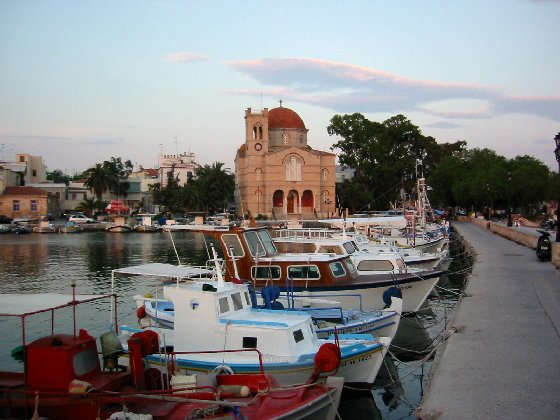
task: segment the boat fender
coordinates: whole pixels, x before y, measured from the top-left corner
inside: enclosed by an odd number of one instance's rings
[[[218,365],[214,370],[215,373],[219,375],[221,374],[225,374],[230,375],[234,374],[234,372],[232,368],[230,366],[226,365]]]
[[[146,316],[146,312],[145,305],[141,305],[143,306],[138,307],[136,311],[136,314],[138,319],[142,319]]]
[[[68,393],[71,394],[83,395],[93,390],[93,386],[90,383],[76,379],[75,379],[70,382],[68,390]]]
[[[250,390],[248,386],[242,385],[221,385],[217,388],[222,398],[244,398],[250,396]]]
[[[383,302],[384,302],[386,306],[384,307],[386,308],[390,307],[392,302],[392,297],[402,298],[402,293],[400,289],[398,287],[392,286],[383,292]]]

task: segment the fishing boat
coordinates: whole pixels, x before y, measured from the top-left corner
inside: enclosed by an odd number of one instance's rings
[[[387,305],[388,295],[403,298],[403,312],[414,312],[418,310],[437,282],[443,270],[425,270],[421,272],[410,272],[403,267],[384,274],[359,274],[350,256],[331,253],[280,253],[266,228],[255,228],[240,226],[221,231],[207,231],[203,233],[216,239],[220,247],[225,260],[227,276],[250,282],[258,290],[271,284],[279,287],[282,293],[291,293],[295,296],[302,295],[309,295],[322,299],[334,299],[339,302],[343,309],[356,309],[356,295],[360,296],[364,310],[377,310]]]
[[[377,267],[379,273],[402,268],[401,258],[408,269],[414,270],[423,269],[440,269],[449,251],[439,251],[435,253],[428,253],[414,248],[406,248],[377,244],[369,240],[366,235],[353,231],[325,229],[307,229],[303,228],[295,229],[286,229],[272,230],[274,242],[279,252],[314,252],[318,253],[325,252],[351,256],[354,263],[359,273],[363,270],[359,266]],[[368,257],[373,261],[366,263]]]
[[[79,233],[83,231],[83,227],[76,223],[72,221],[67,221],[64,226],[60,227],[59,232],[60,233]]]
[[[311,316],[314,329],[318,337],[326,339],[336,333],[340,334],[371,333],[377,336],[385,336],[391,333],[393,326],[400,321],[402,309],[402,299],[392,298],[390,308],[374,311],[364,311],[359,309],[349,310],[343,310],[336,301],[327,301],[305,296],[299,297],[290,297],[280,295],[279,291],[265,288],[261,291],[265,309],[283,309],[302,312]],[[138,295],[134,297],[138,308],[142,308],[139,312],[143,318],[138,321],[144,326],[158,326],[173,329],[174,325],[174,305],[172,301],[164,299],[155,299],[150,295],[144,296]],[[251,298],[252,305],[257,308],[256,299]]]
[[[157,232],[161,230],[161,228],[158,224],[153,222],[152,215],[138,215],[141,216],[141,223],[138,225],[134,226],[134,231],[142,233],[152,233]]]
[[[46,221],[40,221],[38,226],[34,226],[32,229],[33,234],[34,233],[53,233],[57,232],[53,224],[45,220]]]
[[[2,311],[0,316],[19,317],[22,323],[23,372],[0,372],[0,410],[2,418],[19,419],[35,418],[92,420],[101,418],[184,419],[199,415],[213,419],[237,418],[252,419],[288,419],[299,418],[334,419],[343,385],[342,378],[321,376],[325,368],[336,369],[334,365],[323,362],[325,356],[318,355],[315,376],[307,382],[291,388],[281,387],[272,375],[265,372],[262,366],[259,371],[250,375],[215,372],[202,376],[164,375],[144,366],[145,360],[151,353],[160,351],[161,344],[154,332],[142,331],[131,336],[126,344],[129,365],[127,370],[118,365],[118,358],[124,350],[115,331],[108,331],[100,336],[102,364],[99,357],[96,339],[83,329],[78,331],[74,316],[72,333],[55,333],[53,320],[50,333],[28,343],[25,325],[27,316],[50,312],[54,321],[54,313],[63,308],[72,308],[74,314],[78,305],[103,299],[115,299],[115,295],[76,295],[73,291],[71,295],[54,294],[26,295],[0,295]]]
[[[274,375],[281,385],[290,386],[304,382],[313,375],[315,355],[323,345],[337,349],[341,361],[336,375],[344,377],[345,383],[357,388],[369,389],[372,385],[398,327],[398,322],[394,323],[385,337],[375,337],[370,334],[339,334],[326,340],[318,338],[309,315],[297,311],[258,309],[253,306],[247,284],[232,282],[225,282],[218,269],[216,280],[176,282],[163,287],[163,298],[172,302],[174,310],[173,329],[152,327],[145,328],[157,333],[161,341],[174,350],[173,366],[186,375],[223,370],[238,373],[254,374],[258,371],[261,360],[266,371]],[[147,356],[146,360],[149,365],[167,371],[170,356],[165,354]],[[221,352],[237,348],[259,350],[259,357],[250,352],[235,355]],[[143,266],[131,267],[119,272],[128,275],[147,272]],[[214,355],[194,356],[190,354],[203,348],[217,350]],[[137,327],[121,326],[124,337],[142,330]],[[154,272],[151,275],[161,278],[163,274]]]
[[[127,224],[124,216],[114,216],[112,220],[106,227],[106,231],[113,233],[121,233],[130,232],[132,231],[132,227],[128,224]]]

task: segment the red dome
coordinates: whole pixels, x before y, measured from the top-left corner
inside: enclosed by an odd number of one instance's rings
[[[306,129],[303,121],[299,115],[291,109],[283,107],[279,107],[270,110],[268,114],[269,119],[268,124],[268,129],[274,129],[278,128],[283,129]]]

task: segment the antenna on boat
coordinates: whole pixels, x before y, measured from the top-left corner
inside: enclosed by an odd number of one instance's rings
[[[175,245],[174,242],[171,231],[169,229],[168,231],[169,235],[171,240],[174,251],[176,255],[178,261],[178,265],[181,266],[181,264],[179,256]]]
[[[214,244],[211,244],[211,248],[213,256],[213,260],[215,265],[216,273],[218,281],[218,285],[219,287],[223,287],[225,285],[223,277],[221,268],[219,264],[217,253],[215,249]]]

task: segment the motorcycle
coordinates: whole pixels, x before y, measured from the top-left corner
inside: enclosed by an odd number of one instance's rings
[[[551,261],[551,245],[550,236],[549,232],[541,230],[537,230],[541,235],[538,239],[536,251],[536,254],[540,261]]]
[[[551,219],[547,219],[549,220],[544,220],[540,222],[540,228],[548,230],[554,230],[555,228],[555,221]]]

